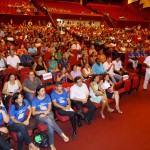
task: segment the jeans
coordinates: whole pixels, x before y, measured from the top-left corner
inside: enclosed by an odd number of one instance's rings
[[[32,105],[32,101],[34,97],[34,94],[28,92],[24,92],[26,93],[24,94],[26,99],[29,100],[30,105]]]
[[[0,148],[3,150],[10,150],[9,144],[5,141],[2,135],[0,133]]]
[[[76,130],[76,113],[73,111],[66,111],[62,109],[59,109],[58,107],[58,113],[62,116],[69,116],[70,117],[70,121],[73,128],[73,130],[77,131]]]
[[[23,150],[23,142],[24,142],[28,145],[31,143],[30,138],[30,136],[28,134],[28,129],[26,125],[17,123],[14,123],[8,126],[9,131],[14,132],[16,132],[17,136],[18,144],[18,150]]]
[[[89,108],[87,109],[89,110],[85,115],[85,119],[88,119],[86,120],[91,121],[93,116],[95,112],[96,107],[94,106],[95,105],[90,102],[89,101],[83,104],[82,102],[78,101],[72,100],[72,105],[73,105],[79,110],[83,112],[84,112],[83,107]]]
[[[38,115],[37,119],[39,123],[40,122],[46,124],[47,124],[48,133],[49,139],[49,145],[53,145],[54,143],[54,131],[55,131],[61,136],[63,132],[62,131],[56,123],[54,119],[54,115],[53,112],[49,112],[51,113],[45,116],[46,117],[41,117],[41,119]]]
[[[110,75],[110,77],[112,81],[114,84],[117,83],[116,78],[119,82],[120,81],[122,80],[122,76],[120,75],[116,74],[114,75]]]

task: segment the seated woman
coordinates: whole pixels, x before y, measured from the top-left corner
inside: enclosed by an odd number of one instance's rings
[[[106,94],[109,99],[114,98],[115,99],[116,107],[115,105],[117,112],[118,110],[118,113],[122,114],[122,111],[120,110],[119,103],[119,96],[118,91],[115,91],[114,89],[114,85],[112,81],[110,79],[109,75],[107,74],[103,77],[103,81],[102,79],[100,83],[101,88],[105,90],[106,92]]]
[[[71,74],[73,81],[75,77],[80,76],[83,80],[83,78],[82,74],[78,66],[74,65],[72,66],[72,70],[70,74],[70,76]]]
[[[59,48],[55,54],[55,58],[58,60],[62,58],[62,54],[61,49],[60,50]]]
[[[60,69],[60,72],[57,76],[57,81],[66,82],[72,82],[73,80],[72,76],[70,75],[69,74],[66,69],[65,67],[64,67]]]
[[[9,73],[7,80],[4,84],[2,91],[2,94],[4,94],[4,101],[3,101],[6,108],[8,110],[9,101],[10,97],[12,97],[13,96],[15,92],[21,92],[22,90],[22,86],[19,80],[17,79],[15,74],[11,73],[10,75]]]
[[[21,48],[17,50],[17,55],[21,56],[21,55],[25,53],[26,49],[25,49],[24,45],[21,45]]]
[[[42,56],[39,56],[37,62],[35,62],[33,66],[33,70],[37,76],[41,76],[43,74],[47,72],[47,68],[45,62],[43,60]]]
[[[113,112],[114,110],[110,108],[109,104],[108,103],[107,97],[105,92],[100,86],[99,80],[99,76],[98,75],[94,75],[92,78],[90,85],[90,100],[93,102],[98,103],[102,102],[102,108],[100,112],[102,119],[105,119],[105,116],[103,112],[105,107],[107,106],[107,108],[109,112]]]
[[[58,71],[59,71],[58,66],[58,65],[57,61],[56,61],[54,56],[51,56],[51,59],[49,61],[49,69],[48,67],[49,71],[50,72],[54,73]]]
[[[87,63],[88,63],[88,56],[84,54],[82,57],[81,62],[80,60],[80,65],[83,66]]]
[[[89,48],[89,52],[90,56],[94,51],[97,56],[97,51],[95,49],[94,45],[91,45],[90,50]]]
[[[9,119],[9,115],[7,113],[6,109],[3,104],[1,100],[0,101],[0,149],[5,150],[10,150],[11,148],[10,149],[9,145],[5,140],[2,134],[5,133],[5,134],[9,132],[8,131],[7,127],[3,126],[3,122],[6,123],[8,123],[10,118]]]
[[[44,55],[45,52],[48,52],[48,48],[46,44],[47,43],[43,43],[40,51],[42,52],[40,53]]]
[[[89,65],[92,67],[95,62],[95,61],[97,57],[95,52],[91,52],[93,53],[90,55]]]
[[[94,74],[91,68],[87,62],[82,70],[82,74],[84,78],[86,78],[90,77]]]
[[[101,63],[104,63],[106,61],[106,57],[103,51],[103,49],[100,49],[98,54],[98,58],[99,58]]]
[[[25,142],[28,146],[29,144],[29,150],[39,150],[39,148],[37,147],[31,142],[30,137],[28,133],[28,129],[27,125],[29,124],[29,120],[31,116],[31,107],[29,103],[26,99],[23,99],[23,97],[21,93],[19,92],[17,92],[13,95],[12,100],[12,104],[10,108],[10,119],[8,127],[9,131],[14,132],[16,132],[17,136],[18,144],[18,150],[22,150],[23,148],[23,142]],[[29,111],[29,112],[28,116],[26,115],[27,111]]]
[[[47,124],[48,133],[49,139],[49,144],[51,148],[51,150],[56,150],[55,146],[54,145],[54,131],[55,131],[63,138],[64,142],[68,142],[69,140],[69,139],[62,131],[58,126],[55,121],[54,119],[54,115],[51,109],[52,109],[51,99],[50,99],[49,95],[46,94],[44,86],[39,86],[38,88],[37,86],[36,93],[36,97],[33,99],[32,104],[32,114],[36,116],[36,120],[37,119],[39,123],[43,123]]]

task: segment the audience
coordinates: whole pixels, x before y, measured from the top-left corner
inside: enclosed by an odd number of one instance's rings
[[[32,114],[35,116],[39,123],[43,123],[47,125],[49,139],[49,143],[51,150],[56,150],[55,146],[54,145],[54,131],[56,131],[57,132],[59,136],[61,136],[64,141],[64,142],[68,142],[69,140],[69,139],[62,131],[56,123],[54,119],[54,115],[51,109],[52,109],[51,99],[50,99],[49,95],[46,94],[44,86],[38,86],[36,90],[36,97],[33,99],[32,104]]]
[[[76,138],[76,113],[71,107],[71,101],[70,101],[68,93],[67,94],[66,90],[63,90],[63,87],[61,82],[56,82],[56,90],[52,92],[51,96],[52,100],[52,101],[54,105],[58,111],[59,114],[63,116],[68,116],[70,117],[70,121],[73,129],[73,138]],[[81,124],[79,118],[78,120],[78,124]]]
[[[31,104],[33,97],[34,99],[36,88],[42,84],[40,79],[39,78],[35,76],[34,72],[31,70],[28,75],[28,76],[24,81],[22,85],[23,86],[24,94],[26,99],[29,100],[30,104]]]
[[[91,103],[88,101],[89,93],[89,91],[85,83],[82,82],[82,78],[78,76],[78,78],[77,76],[74,80],[75,84],[70,88],[70,98],[74,106],[83,113],[84,113],[83,107],[87,107],[89,111],[86,113],[84,119],[87,124],[91,124],[91,122],[95,112],[95,106]]]
[[[56,89],[51,96],[53,103],[58,110],[58,112],[61,116],[68,114],[69,117],[72,124],[73,132],[73,138],[76,138],[76,120],[79,127],[83,126],[82,125],[81,117],[89,125],[94,117],[95,107],[92,102],[98,103],[102,102],[102,108],[100,112],[101,117],[105,120],[104,109],[107,106],[108,112],[114,112],[108,105],[107,98],[115,98],[116,107],[117,113],[122,113],[119,104],[119,92],[114,90],[114,82],[122,80],[122,75],[127,74],[128,65],[124,63],[129,60],[132,64],[134,69],[133,72],[137,69],[139,58],[143,58],[149,55],[149,39],[148,37],[149,29],[143,29],[139,30],[135,27],[128,27],[129,30],[117,28],[87,26],[83,23],[74,24],[76,23],[63,23],[62,32],[50,26],[45,25],[39,22],[35,24],[30,21],[28,23],[24,22],[22,25],[7,24],[0,24],[2,27],[0,41],[0,68],[12,67],[18,69],[18,70],[22,68],[18,65],[28,66],[35,71],[30,71],[28,76],[23,83],[23,94],[27,100],[23,100],[21,92],[22,88],[21,84],[13,74],[8,77],[8,81],[4,83],[2,92],[4,104],[8,110],[8,102],[7,98],[13,97],[14,102],[12,106],[10,130],[14,131],[11,126],[15,126],[12,118],[16,120],[13,115],[18,111],[20,111],[27,105],[26,109],[30,108],[29,102],[32,106],[32,114],[36,116],[37,120],[43,123],[50,124],[49,127],[52,131],[56,130],[66,143],[69,140],[58,127],[53,118],[50,97],[46,94],[44,86],[37,89],[37,96],[35,97],[36,88],[41,85],[41,80],[34,75],[40,76],[40,75],[49,71],[53,73],[58,72],[60,67],[61,71],[57,77],[57,81],[68,82],[73,82],[73,78],[75,80],[75,84],[71,88],[69,94],[64,91],[61,83],[56,84]],[[69,58],[73,56],[75,57],[71,50],[77,49],[81,58],[78,58],[78,64],[73,65],[69,63]],[[146,65],[146,72],[145,81],[143,86],[144,90],[147,90],[148,80],[148,59],[139,63]],[[50,52],[52,57],[48,62],[44,62],[41,56],[37,56],[39,51],[44,56],[45,52]],[[85,85],[82,81],[83,78],[93,77],[90,86],[90,93]],[[38,149],[31,142],[27,134],[24,139],[26,144],[29,144],[29,149]],[[49,141],[51,149],[55,150],[53,134],[52,135],[48,132],[50,137]],[[8,120],[3,118],[5,114],[0,108],[0,125],[1,123],[1,117],[7,124]],[[71,110],[71,102],[78,110],[77,112],[71,111],[66,111],[67,109]],[[46,107],[39,108],[38,102],[43,104],[46,100]],[[86,115],[84,112],[82,107],[86,107],[90,110]],[[39,57],[38,61],[32,64],[33,60],[32,56],[35,57]],[[22,141],[21,132],[19,132],[18,141],[21,140],[20,145],[22,145]],[[27,120],[21,120],[20,126],[27,123]],[[81,65],[82,73],[77,69],[77,65]],[[109,73],[109,75],[101,76],[102,80],[100,81],[98,75],[105,75],[105,73]],[[111,54],[115,60],[110,57],[106,60],[107,54]],[[7,131],[7,129],[0,128],[1,133]],[[63,97],[63,105],[60,101],[59,96]],[[70,76],[70,66],[74,66]],[[0,135],[0,147],[3,140]],[[47,120],[53,123],[55,127],[52,126]],[[92,69],[88,66],[90,61]],[[88,54],[93,55],[89,59]],[[38,71],[42,71],[44,73],[39,74]],[[89,94],[91,102],[88,101]],[[55,59],[55,55],[58,60],[58,63]],[[121,56],[116,58],[116,54]],[[16,75],[20,75],[19,71]],[[16,132],[20,129],[16,129],[15,132]],[[92,44],[91,48],[88,46]],[[6,37],[12,37],[10,39]]]
[[[43,60],[42,56],[39,56],[37,62],[34,62],[33,69],[34,73],[38,76],[40,76],[44,74],[48,71],[47,67],[44,61]]]
[[[25,144],[29,145],[29,150],[31,149],[35,150],[39,150],[39,148],[37,147],[31,142],[30,137],[28,133],[28,129],[27,125],[29,125],[29,120],[31,116],[31,107],[29,103],[26,99],[23,99],[23,97],[21,93],[19,92],[17,92],[13,95],[12,100],[12,104],[10,108],[10,119],[8,127],[9,131],[14,132],[16,132],[17,136],[18,144],[18,150],[22,150],[23,148],[23,142],[25,142]],[[26,115],[27,111],[29,111],[28,116]]]
[[[119,81],[123,80],[122,79],[122,76],[118,74],[115,74],[114,71],[114,64],[112,62],[112,58],[110,57],[108,57],[106,61],[105,61],[103,65],[106,71],[110,76],[112,80],[113,83],[115,84],[118,80]],[[116,78],[117,80],[116,82]]]

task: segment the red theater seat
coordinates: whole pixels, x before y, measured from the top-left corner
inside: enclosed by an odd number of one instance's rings
[[[67,116],[61,116],[58,112],[58,110],[55,111],[56,119],[57,117],[60,121],[65,122],[69,120],[70,118]]]

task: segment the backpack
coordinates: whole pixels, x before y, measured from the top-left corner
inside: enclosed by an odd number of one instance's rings
[[[38,147],[42,148],[46,148],[49,147],[49,139],[48,134],[43,132],[38,132],[40,133],[36,133],[34,136],[34,144]]]

